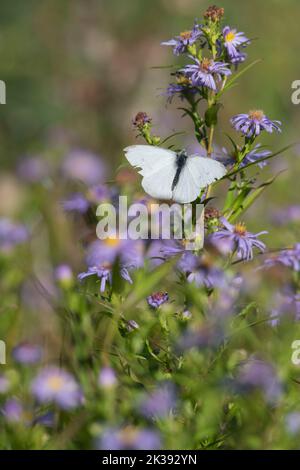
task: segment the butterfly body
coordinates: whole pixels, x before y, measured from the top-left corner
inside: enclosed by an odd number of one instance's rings
[[[139,172],[143,178],[141,183],[146,193],[153,197],[158,199],[173,200],[180,203],[188,203],[194,201],[199,195],[201,189],[206,187],[226,174],[226,169],[221,163],[211,158],[200,157],[199,155],[187,155],[185,151],[177,153],[171,150],[161,148],[149,145],[134,145],[124,149],[125,155],[130,164],[136,168],[140,168]]]

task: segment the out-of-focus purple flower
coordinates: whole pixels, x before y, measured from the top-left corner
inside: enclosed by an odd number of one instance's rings
[[[273,326],[277,326],[281,320],[287,318],[294,321],[300,321],[300,295],[296,295],[292,293],[286,293],[285,295],[279,294],[276,295],[274,300],[275,306],[271,311],[270,320],[270,324]]]
[[[237,32],[237,30],[236,29],[232,29],[228,26],[226,26],[223,30],[224,45],[227,50],[228,55],[230,59],[234,59],[239,58],[241,57],[241,53],[239,51],[239,47],[248,45],[250,42],[243,32]]]
[[[290,223],[300,222],[300,205],[293,205],[280,210],[279,210],[275,212],[272,218],[276,224],[284,225]]]
[[[96,185],[104,181],[106,171],[103,162],[100,157],[94,154],[84,150],[74,150],[68,154],[64,161],[62,169],[64,176],[70,179],[77,180],[81,181],[87,185],[90,186]]]
[[[267,268],[275,266],[279,264],[280,264],[289,268],[290,268],[295,271],[298,272],[300,271],[300,243],[296,243],[292,249],[283,250],[276,256],[265,260],[264,265],[264,267],[268,267]]]
[[[100,372],[98,378],[98,385],[106,389],[109,389],[117,385],[117,379],[115,371],[110,367],[103,367]]]
[[[193,45],[203,34],[198,24],[194,26],[192,30],[184,31],[174,38],[168,41],[160,43],[162,45],[169,46],[173,47],[173,51],[174,55],[179,55],[188,52],[189,47]]]
[[[17,400],[13,398],[11,399],[10,399],[5,402],[1,411],[3,415],[5,420],[10,423],[17,423],[21,421],[22,421],[23,415],[23,407],[21,403]]]
[[[204,59],[201,61],[193,57],[195,64],[191,64],[186,66],[182,69],[182,72],[187,75],[188,78],[190,78],[193,86],[204,86],[216,91],[217,87],[216,80],[220,81],[222,76],[227,76],[232,75],[227,63],[220,62],[216,62],[210,59]]]
[[[42,348],[38,345],[31,344],[27,343],[22,343],[18,345],[12,350],[12,355],[15,361],[21,364],[26,364],[30,365],[35,364],[41,361],[42,357]]]
[[[225,282],[225,276],[223,271],[215,266],[207,256],[197,256],[190,252],[188,252],[183,255],[178,264],[179,270],[183,272],[187,277],[187,281],[191,283],[194,282],[198,286],[204,286],[209,289],[217,288],[223,286]]]
[[[14,223],[10,220],[5,218],[0,218],[0,251],[9,251],[19,244],[23,243],[27,240],[29,236],[27,228],[23,225]]]
[[[212,324],[210,325],[206,325],[199,328],[198,329],[190,328],[185,331],[179,340],[177,344],[177,348],[179,352],[189,350],[195,348],[202,350],[203,349],[213,349],[217,348],[221,345],[225,338],[224,333],[220,326]]]
[[[0,394],[5,394],[9,390],[11,385],[9,379],[4,375],[0,375]]]
[[[163,418],[169,415],[171,411],[175,408],[176,404],[176,395],[174,385],[170,383],[165,383],[159,387],[143,399],[140,406],[140,410],[143,415],[148,418],[158,417]]]
[[[148,305],[153,308],[158,308],[169,300],[169,296],[167,292],[157,292],[147,297],[147,299]]]
[[[233,117],[230,121],[233,127],[239,132],[240,132],[248,138],[257,136],[264,130],[271,134],[274,130],[281,133],[281,121],[272,121],[265,115],[263,111],[259,110],[253,110],[246,114],[240,114]]]
[[[88,194],[90,200],[97,204],[104,201],[108,201],[111,197],[112,196],[112,192],[108,186],[103,184],[99,184],[90,188]]]
[[[67,199],[63,201],[62,200],[62,205],[65,211],[70,212],[78,212],[82,214],[86,213],[89,208],[90,204],[89,202],[82,194],[78,193],[74,193]]]
[[[87,252],[86,261],[88,266],[102,265],[106,263],[113,264],[118,257],[122,265],[133,268],[137,268],[143,265],[144,259],[144,245],[141,240],[136,240],[122,239],[114,236],[103,239],[94,241],[89,247]]]
[[[107,281],[110,285],[112,281],[112,266],[106,263],[100,266],[90,266],[87,271],[83,272],[78,275],[78,279],[81,281],[87,277],[95,275],[101,280],[100,285],[100,291],[101,293],[105,291]],[[132,280],[128,271],[124,266],[120,270],[120,274],[123,279],[132,284]]]
[[[290,412],[292,413],[288,413],[285,418],[285,422],[286,428],[289,433],[293,435],[298,434],[300,431],[300,412]]]
[[[125,325],[126,329],[128,332],[132,332],[139,329],[139,324],[134,320],[128,320]]]
[[[241,223],[238,223],[234,225],[230,224],[223,216],[220,220],[223,224],[224,228],[217,231],[210,235],[210,242],[218,248],[218,243],[222,244],[223,242],[228,243],[227,247],[229,252],[235,253],[236,252],[239,259],[244,260],[249,260],[253,258],[253,249],[254,247],[258,248],[263,253],[266,247],[264,243],[257,238],[262,235],[267,233],[265,230],[256,234],[247,231],[245,225]]]
[[[106,430],[98,441],[97,444],[97,448],[104,450],[157,450],[161,448],[161,442],[159,434],[155,431],[150,429],[139,429],[129,426],[122,429],[115,429],[111,428]]]
[[[19,163],[17,168],[17,172],[20,178],[26,182],[31,183],[35,183],[40,181],[47,177],[49,173],[49,168],[46,162],[40,157],[24,157]]]
[[[69,285],[73,280],[73,273],[72,269],[69,265],[65,264],[61,264],[55,268],[54,275],[55,279],[60,283],[64,285]]]
[[[63,370],[53,366],[44,369],[37,375],[32,384],[32,392],[33,394],[39,402],[44,403],[53,402],[63,409],[69,409],[74,408],[80,405],[82,400],[82,392],[77,382],[71,374]]]
[[[51,428],[54,426],[55,422],[55,415],[53,411],[49,411],[49,412],[43,414],[37,417],[33,420],[33,424],[38,424],[46,427]]]
[[[242,392],[251,391],[255,389],[261,389],[265,395],[268,402],[273,402],[279,399],[282,393],[282,385],[272,364],[266,362],[255,358],[251,358],[242,365],[241,366],[236,382],[238,389]]]

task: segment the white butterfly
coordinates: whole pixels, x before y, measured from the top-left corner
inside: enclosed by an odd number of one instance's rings
[[[201,189],[206,187],[215,181],[222,178],[226,174],[226,170],[223,164],[211,158],[201,157],[198,155],[192,155],[188,156],[184,151],[177,153],[173,151],[149,145],[133,145],[124,149],[125,155],[130,164],[136,168],[141,168],[139,172],[143,177],[141,185],[150,196],[159,199],[173,200],[179,203],[188,203],[194,201],[199,195]]]

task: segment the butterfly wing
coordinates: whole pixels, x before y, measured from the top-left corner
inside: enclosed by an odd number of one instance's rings
[[[172,199],[172,183],[174,179],[176,171],[176,153],[170,150],[160,148],[148,145],[134,145],[124,149],[126,157],[130,164],[136,168],[142,168],[139,172],[143,177],[141,184],[144,190],[151,196],[158,199]]]
[[[192,155],[187,158],[186,164],[181,173],[177,184],[173,192],[172,199],[177,202],[182,203],[188,203],[194,201],[199,196],[200,190],[211,184],[215,181],[222,178],[226,173],[226,168],[219,162],[207,157],[201,157],[198,155]]]
[[[157,171],[162,168],[169,164],[175,164],[176,160],[176,153],[170,150],[165,149],[154,146],[148,145],[135,145],[124,148],[125,156],[129,162],[133,167],[142,169],[138,172],[143,176],[148,176],[153,171]]]

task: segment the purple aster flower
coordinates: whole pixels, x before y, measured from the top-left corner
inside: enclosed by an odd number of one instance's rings
[[[224,27],[223,32],[224,44],[228,54],[229,58],[234,60],[236,58],[240,56],[239,47],[248,45],[250,43],[249,39],[245,36],[243,32],[237,32],[237,30],[236,29],[232,29],[228,26]]]
[[[147,299],[148,305],[153,308],[158,308],[169,300],[169,296],[167,292],[157,292],[147,297]]]
[[[61,264],[55,268],[54,275],[55,279],[60,283],[67,286],[68,285],[73,282],[73,273],[72,269],[69,265],[65,264]]]
[[[49,428],[53,428],[55,424],[55,415],[52,410],[48,412],[43,414],[37,417],[33,420],[33,424],[38,424]]]
[[[109,263],[105,263],[100,266],[90,266],[87,271],[83,272],[78,275],[78,279],[81,281],[87,277],[95,275],[101,280],[100,285],[100,291],[101,293],[105,291],[107,281],[110,285],[112,282],[112,267]],[[120,274],[123,279],[132,284],[132,280],[126,267],[122,267],[120,270]]]
[[[260,252],[264,252],[266,247],[264,243],[257,238],[263,234],[267,234],[269,232],[264,231],[254,234],[247,231],[245,225],[241,223],[238,223],[234,225],[230,224],[223,216],[220,220],[223,224],[224,228],[217,231],[210,235],[210,242],[218,248],[218,245],[226,244],[228,251],[233,253],[236,252],[239,259],[244,260],[251,260],[253,257],[253,247],[259,248]]]
[[[22,343],[12,349],[12,355],[15,361],[21,364],[26,364],[30,365],[35,364],[41,361],[42,355],[42,349],[40,346],[27,343]]]
[[[300,431],[300,412],[292,412],[288,414],[287,414],[285,418],[285,422],[286,428],[289,433],[293,435],[298,434]]]
[[[4,218],[0,218],[0,250],[5,251],[9,251],[17,245],[23,243],[27,240],[29,235],[25,225],[13,223],[11,220]]]
[[[94,241],[88,248],[86,260],[88,266],[102,265],[106,263],[113,264],[118,257],[122,264],[128,267],[132,267],[136,268],[142,266],[144,260],[143,256],[144,248],[144,243],[140,240],[133,241],[135,240],[122,239],[115,236],[111,236],[104,239]]]
[[[161,442],[158,433],[150,429],[139,429],[128,426],[124,428],[120,429],[109,428],[105,431],[97,443],[97,448],[104,450],[156,450],[161,448]]]
[[[4,375],[0,375],[0,394],[6,394],[9,389],[11,384],[10,383],[9,379]]]
[[[47,163],[40,157],[24,157],[19,163],[17,168],[17,172],[20,178],[29,183],[35,183],[40,181],[47,177],[49,173],[49,169]]]
[[[193,57],[195,64],[185,66],[181,71],[186,74],[188,78],[190,78],[193,86],[204,86],[216,91],[217,87],[216,80],[220,81],[222,76],[227,76],[231,74],[230,70],[227,63],[220,62],[216,62],[212,60],[206,58],[201,61]]]
[[[185,98],[188,94],[193,94],[197,93],[197,88],[193,87],[190,79],[181,73],[177,73],[176,76],[176,83],[171,83],[164,94],[167,96],[167,100],[170,104],[171,103],[174,96],[177,95],[181,98],[181,100]]]
[[[114,387],[117,383],[117,378],[114,370],[110,367],[103,367],[100,372],[98,378],[98,384],[102,387],[106,389],[109,389]]]
[[[186,252],[179,261],[178,266],[179,270],[183,272],[187,277],[187,281],[190,283],[194,282],[198,286],[203,286],[207,288],[207,289],[211,289],[224,286],[225,281],[225,277],[224,272],[220,269],[214,266],[213,262],[209,257],[205,255],[201,256],[196,256],[190,252]]]
[[[69,409],[74,408],[81,404],[82,400],[82,392],[77,382],[71,374],[63,370],[53,366],[44,369],[37,375],[32,384],[32,392],[33,394],[39,402],[44,403],[53,402],[63,409]]]
[[[261,389],[265,395],[267,401],[272,402],[277,401],[280,397],[282,393],[282,385],[279,380],[273,365],[264,361],[253,358],[247,361],[241,366],[236,383],[239,390],[243,392],[251,391],[255,389]]]
[[[23,415],[23,407],[21,403],[17,400],[13,398],[14,399],[10,399],[5,402],[1,411],[6,421],[10,423],[18,423],[18,422],[22,421]]]
[[[300,269],[300,243],[296,243],[292,249],[283,250],[275,257],[265,260],[264,265],[266,268],[275,266],[279,264],[283,265],[299,273]]]
[[[90,186],[96,185],[103,182],[106,173],[104,164],[100,157],[94,154],[87,151],[78,149],[79,150],[74,150],[67,155],[63,164],[62,171],[64,176],[68,178],[73,180],[77,180],[81,181],[87,185]]]
[[[174,55],[179,55],[187,52],[189,47],[193,45],[203,34],[199,26],[200,25],[194,25],[193,29],[188,31],[184,31],[174,38],[168,41],[160,43],[161,45],[172,46]]]
[[[300,295],[296,295],[291,292],[284,295],[278,293],[275,297],[275,307],[271,310],[270,323],[273,326],[277,326],[283,318],[288,318],[294,321],[300,321]]]
[[[265,167],[269,163],[266,161],[259,161],[271,155],[271,151],[261,149],[261,144],[257,144],[244,158],[238,167],[242,168],[247,165],[251,163],[256,163],[261,168]],[[236,164],[236,156],[233,154],[229,154],[226,148],[222,148],[223,155],[215,154],[214,153],[213,158],[214,158],[222,163],[226,166],[230,166]]]
[[[274,130],[281,133],[280,125],[281,127],[281,121],[272,121],[265,115],[263,111],[259,110],[253,110],[246,114],[240,114],[235,116],[230,120],[233,127],[239,132],[240,132],[248,138],[252,137],[257,136],[264,130],[271,134]]]
[[[82,194],[78,193],[75,193],[68,198],[68,199],[63,201],[62,204],[65,211],[70,212],[78,212],[82,214],[86,213],[89,208],[89,204],[90,205],[88,201]]]
[[[174,385],[170,383],[165,383],[159,387],[154,391],[145,397],[142,401],[140,406],[140,410],[143,415],[148,418],[158,417],[163,418],[169,415],[176,405],[176,395]]]

